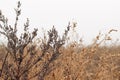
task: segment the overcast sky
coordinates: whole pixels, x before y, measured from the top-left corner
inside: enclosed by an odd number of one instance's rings
[[[20,0],[22,4],[22,14],[20,18],[20,26],[18,27],[21,31],[21,24],[23,24],[25,22],[26,18],[29,18],[30,20],[31,29],[33,29],[33,27],[39,27],[40,30],[43,26],[43,28],[48,29],[52,27],[52,25],[56,25],[54,26],[60,31],[58,32],[63,32],[69,21],[72,22],[77,22],[77,32],[79,33],[79,37],[83,37],[85,41],[91,41],[99,32],[99,31],[103,32],[107,32],[108,30],[112,28],[114,29],[118,29],[120,30],[120,0]],[[14,9],[18,0],[0,0],[0,8],[5,15],[9,18],[9,23],[13,25],[14,23],[15,14]],[[120,36],[120,31],[117,32],[118,33],[113,33],[113,37],[115,38],[119,38]]]

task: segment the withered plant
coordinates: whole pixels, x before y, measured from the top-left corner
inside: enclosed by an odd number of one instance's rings
[[[62,37],[59,36],[57,31],[54,26],[51,30],[48,31],[48,38],[45,43],[44,39],[42,39],[42,43],[39,46],[39,47],[34,44],[34,39],[37,35],[38,28],[37,30],[36,27],[32,33],[29,32],[29,18],[24,25],[24,31],[20,36],[20,38],[17,34],[18,30],[18,24],[19,16],[21,15],[21,11],[20,6],[21,8],[21,4],[19,1],[16,9],[15,7],[16,17],[15,21],[14,26],[9,25],[8,23],[8,19],[3,15],[2,11],[0,11],[0,34],[4,35],[7,39],[7,46],[5,47],[6,51],[5,56],[2,61],[2,66],[0,70],[0,79],[3,80],[29,80],[33,79],[44,80],[44,77],[49,74],[52,70],[56,68],[54,64],[53,64],[55,60],[59,57],[61,53],[59,51],[60,47],[64,45],[67,37],[67,35],[70,29],[70,23],[69,23],[67,28],[65,31],[65,32]],[[50,48],[51,52],[48,51]]]

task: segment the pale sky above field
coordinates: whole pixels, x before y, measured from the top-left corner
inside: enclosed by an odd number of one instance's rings
[[[19,30],[22,30],[21,25],[26,21],[26,17],[30,19],[30,28],[32,29],[35,27],[41,29],[42,27],[45,29],[50,29],[54,24],[59,31],[59,33],[63,32],[69,21],[72,22],[77,22],[77,29],[76,29],[79,34],[79,37],[83,37],[84,39],[87,43],[93,39],[99,32],[100,31],[104,33],[113,28],[114,29],[118,29],[118,31],[117,33],[113,33],[113,36],[111,37],[118,38],[120,37],[120,0],[20,0],[22,4],[21,9],[22,7],[22,13],[20,17]],[[13,24],[15,17],[15,13],[14,9],[18,0],[0,0],[0,8],[4,14],[8,17],[9,21],[9,23],[13,25],[14,23]],[[79,39],[78,36],[77,39]],[[38,33],[40,33],[39,31]]]

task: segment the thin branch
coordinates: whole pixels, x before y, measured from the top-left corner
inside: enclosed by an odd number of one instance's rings
[[[7,60],[8,52],[7,53],[4,59],[2,66],[0,77],[2,76],[3,69],[6,61]]]

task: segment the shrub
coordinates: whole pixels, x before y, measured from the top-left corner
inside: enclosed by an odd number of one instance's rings
[[[43,80],[45,76],[51,72],[55,67],[55,66],[51,64],[60,56],[60,52],[59,51],[60,47],[64,45],[67,37],[68,32],[70,29],[70,24],[69,24],[62,37],[59,36],[57,31],[53,25],[53,27],[52,29],[48,31],[48,39],[45,43],[43,39],[42,43],[39,46],[41,47],[37,48],[35,47],[39,47],[34,44],[34,39],[37,35],[37,33],[38,29],[34,29],[34,30],[31,34],[29,31],[29,18],[24,25],[24,31],[20,36],[17,36],[17,32],[18,30],[17,26],[19,18],[19,17],[21,14],[21,10],[20,8],[21,4],[19,1],[16,9],[15,7],[16,16],[16,20],[13,28],[9,23],[8,25],[8,19],[3,15],[1,11],[0,12],[0,21],[2,22],[0,25],[0,34],[1,34],[8,38],[7,39],[8,42],[7,43],[6,50],[7,52],[5,56],[2,64],[2,68],[0,70],[0,75],[1,79],[8,80],[29,80],[35,78],[39,80]],[[48,54],[50,55],[47,54],[49,49],[51,49],[51,52]],[[46,56],[48,56],[47,59]]]

